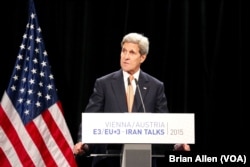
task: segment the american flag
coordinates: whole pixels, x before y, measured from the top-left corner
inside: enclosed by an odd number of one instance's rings
[[[69,166],[72,167],[77,166],[72,150],[73,146],[73,141],[64,117],[62,107],[58,98],[54,78],[51,72],[50,66],[48,62],[48,55],[45,48],[35,9],[34,2],[30,0],[29,13],[29,18],[17,58],[11,78],[8,87],[4,93],[0,105],[0,167],[11,166],[15,167],[20,166],[30,167],[34,166],[39,167],[49,166],[56,167],[56,166],[63,167]]]

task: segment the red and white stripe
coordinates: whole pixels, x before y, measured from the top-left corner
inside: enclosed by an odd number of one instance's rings
[[[47,166],[72,167],[77,166],[74,157],[72,150],[73,146],[73,141],[64,118],[61,107],[60,102],[56,103],[33,120],[24,126],[22,121],[19,115],[13,106],[6,92],[5,92],[2,99],[0,107],[0,165],[13,166],[29,166],[42,167]]]

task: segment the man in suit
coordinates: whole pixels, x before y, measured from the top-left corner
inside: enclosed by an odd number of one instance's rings
[[[93,92],[91,96],[88,104],[84,112],[94,112],[98,113],[103,112],[105,113],[110,112],[117,112],[121,113],[128,112],[147,112],[164,113],[168,112],[167,101],[165,94],[164,86],[163,82],[160,81],[154,77],[144,72],[140,67],[142,63],[146,60],[149,49],[149,39],[141,34],[135,33],[129,33],[123,37],[121,44],[120,64],[121,68],[117,71],[111,73],[97,79],[95,83]],[[75,144],[73,151],[75,155],[79,155],[91,153],[98,154],[105,154],[110,145],[104,144],[94,144],[88,145],[81,142],[81,127],[79,130],[79,142]],[[92,163],[92,167],[106,166],[110,167],[112,166],[117,167],[121,166],[119,160],[115,160],[113,159],[111,163],[107,161],[104,157],[95,157]],[[128,87],[128,85],[132,85],[134,92],[134,100],[131,102],[133,103],[131,111],[130,110],[127,103],[126,94]],[[189,145],[185,144],[174,145],[175,150],[189,151],[190,149]],[[137,84],[139,85],[143,102],[142,101],[138,89]],[[132,81],[128,80],[129,76],[133,76]]]

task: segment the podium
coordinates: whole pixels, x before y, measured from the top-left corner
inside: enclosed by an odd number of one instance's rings
[[[82,113],[82,142],[88,144],[123,144],[123,148],[121,154],[109,154],[91,155],[94,156],[105,156],[109,157],[114,156],[120,156],[121,160],[121,167],[152,167],[152,158],[158,156],[156,155],[152,155],[152,144],[176,144],[181,143],[194,144],[194,113],[183,114],[185,113],[150,113]],[[164,155],[159,155],[161,157]]]
[[[122,167],[151,167],[152,165],[152,155],[151,144],[124,144],[124,146],[122,155]]]

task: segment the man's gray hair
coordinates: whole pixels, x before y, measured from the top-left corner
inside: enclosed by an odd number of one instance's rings
[[[149,51],[149,42],[148,38],[141,34],[137,33],[130,33],[124,36],[122,42],[121,41],[121,46],[122,48],[123,44],[129,42],[127,43],[131,43],[138,44],[139,48],[139,51],[141,55],[147,55]]]

